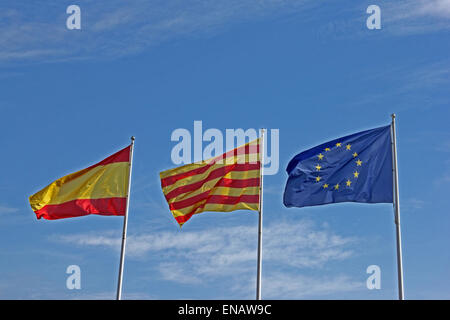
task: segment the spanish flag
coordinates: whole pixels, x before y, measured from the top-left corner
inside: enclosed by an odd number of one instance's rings
[[[187,221],[194,215],[205,211],[226,212],[242,209],[259,211],[260,187],[261,180],[260,171],[260,138],[244,145],[211,159],[198,162],[161,172],[160,176],[162,189],[172,214],[181,227]]]
[[[65,176],[55,181],[37,193],[29,197],[30,204],[38,219],[43,218],[50,220],[82,216],[92,214],[105,215],[124,216],[126,211],[130,166],[130,159],[131,145],[100,162],[87,168]]]

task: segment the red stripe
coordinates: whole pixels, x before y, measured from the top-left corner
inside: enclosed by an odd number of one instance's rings
[[[236,196],[214,195],[210,195],[211,191],[209,189],[208,191],[181,201],[175,202],[169,204],[170,210],[179,210],[196,204],[201,201],[206,200],[206,203],[213,204],[236,204],[240,202],[257,203],[259,202],[259,195],[246,195]]]
[[[214,195],[210,196],[206,203],[211,204],[223,204],[234,205],[240,203],[259,203],[259,195],[244,195],[246,194],[239,196],[232,196]]]
[[[204,208],[206,204],[236,204],[241,202],[248,203],[259,203],[259,195],[244,195],[239,197],[223,196],[211,196],[207,202],[193,209],[190,213],[180,216],[174,217],[179,224],[183,224],[191,218],[199,209]]]
[[[212,171],[204,179],[188,185],[181,186],[171,191],[165,195],[167,200],[171,199],[179,195],[189,191],[193,191],[198,189],[205,183],[209,181],[217,178],[222,177],[229,173],[233,171],[243,171],[256,170],[260,169],[260,164],[235,164],[233,165],[225,166]],[[251,179],[243,179],[242,187],[251,186],[256,186],[254,185],[245,185],[244,181],[250,180],[247,183],[252,183]],[[220,183],[224,180],[231,180],[223,178],[215,186],[221,186]],[[239,187],[237,182],[234,187]],[[259,185],[259,178],[255,179],[258,180],[258,187]],[[225,186],[230,186],[228,185],[222,185]]]
[[[35,212],[38,219],[43,218],[49,220],[53,220],[65,218],[78,217],[93,214],[104,215],[121,216],[125,215],[126,203],[126,198],[104,198],[102,199],[78,199],[55,205],[47,205]]]
[[[224,159],[231,157],[238,154],[255,154],[259,153],[259,145],[255,146],[246,146],[245,153],[242,150],[243,147],[231,150],[220,157],[215,158],[212,162],[204,165],[204,166],[185,172],[171,176],[161,179],[161,184],[163,188],[172,184],[173,184],[179,180],[195,175],[203,173],[207,171],[211,167],[218,162],[222,160],[226,163]]]
[[[252,187],[258,187],[260,184],[260,178],[237,179],[233,179],[223,178],[214,186],[221,187],[239,188]]]
[[[175,217],[176,221],[181,225],[183,224],[191,218],[194,213],[189,213],[191,214],[182,215],[184,216],[179,216]]]
[[[130,160],[130,151],[131,146],[128,146],[123,149],[106,158],[98,163],[91,166],[84,170],[91,169],[98,166],[105,165],[118,162],[129,162]]]

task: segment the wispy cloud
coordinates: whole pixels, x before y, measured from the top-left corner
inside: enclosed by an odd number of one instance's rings
[[[442,187],[440,186],[445,185],[450,184],[450,172],[444,172],[440,177],[436,178],[433,182],[435,186]]]
[[[416,198],[406,198],[402,203],[402,209],[403,209],[407,212],[411,213],[421,209],[425,206],[426,202],[420,199]]]
[[[20,209],[4,206],[0,205],[0,214],[8,214],[17,212]]]
[[[334,16],[326,17],[323,25],[318,28],[318,36],[328,39],[332,38],[336,40],[359,38],[373,36],[381,37],[404,36],[430,33],[450,30],[450,0],[399,0],[395,1],[385,0],[380,0],[375,3],[369,2],[364,3],[358,2],[355,4],[341,4],[336,8]],[[367,7],[371,4],[375,4],[379,6],[381,11],[381,30],[368,30],[366,26],[366,19],[370,16],[366,12]]]
[[[49,241],[58,241],[66,243],[72,243],[81,246],[99,246],[113,248],[120,247],[121,241],[121,234],[119,235],[113,231],[105,231],[100,234],[98,233],[75,234],[69,235],[53,235],[49,237]]]
[[[432,62],[429,60],[407,62],[400,65],[393,65],[388,68],[372,70],[361,77],[361,81],[385,83],[381,90],[375,90],[362,97],[358,97],[348,103],[349,106],[358,105],[373,105],[375,102],[390,98],[400,99],[403,103],[396,105],[397,112],[413,108],[426,110],[437,107],[445,107],[450,101],[447,95],[440,93],[445,93],[450,83],[450,60],[446,59]],[[436,149],[442,151],[448,148],[448,132],[437,132],[436,130],[433,132],[418,131],[414,137],[406,137],[407,140],[427,138],[427,142],[436,135],[442,136],[446,141],[441,140],[431,139],[433,144],[437,144]]]
[[[82,293],[72,292],[71,295],[67,294],[66,298],[74,300],[112,300],[116,299],[116,292],[110,291],[105,292],[87,293]],[[148,300],[157,299],[157,297],[150,295],[146,293],[130,293],[124,292],[122,295],[122,299],[129,300]]]
[[[404,81],[408,84],[404,89],[404,90],[408,91],[416,89],[433,88],[446,84],[450,83],[450,61],[442,61],[429,65],[425,65],[420,66],[415,70],[410,71],[408,75],[404,75],[405,80],[408,78],[410,82]]]
[[[366,35],[365,20],[366,16],[365,9],[361,4],[323,3],[311,0],[182,0],[154,1],[136,0],[132,1],[112,0],[102,3],[86,0],[76,1],[81,9],[81,30],[67,30],[66,25],[67,14],[63,5],[46,1],[33,5],[24,0],[0,5],[0,62],[29,61],[60,61],[80,59],[108,58],[112,59],[142,52],[165,41],[189,37],[210,37],[241,23],[295,14],[297,18],[306,21],[313,19],[323,19],[323,26],[318,33],[340,37],[350,37]],[[449,29],[450,0],[400,0],[395,2],[383,1],[379,4],[382,8],[383,30],[390,34],[400,34],[423,33]]]
[[[31,61],[35,60],[46,61],[58,61],[68,59],[87,59],[96,57],[115,58],[139,52],[169,39],[191,36],[207,36],[216,33],[237,23],[300,11],[307,5],[315,2],[310,0],[228,0],[224,1],[208,0],[188,0],[151,1],[137,0],[133,1],[111,0],[102,4],[86,0],[81,0],[77,2],[81,9],[81,30],[67,30],[65,22],[68,16],[65,12],[65,7],[44,2],[37,6],[29,6],[27,1],[16,1],[7,5],[0,5],[0,61]]]
[[[397,14],[392,16],[392,20],[401,19],[407,19],[413,17],[423,17],[446,18],[450,18],[450,0],[399,0],[396,5],[388,8],[395,8],[394,12]]]
[[[317,297],[326,298],[327,295],[331,295],[337,293],[341,293],[350,292],[364,288],[364,282],[355,280],[348,276],[343,275],[320,277],[315,277],[300,275],[298,274],[294,275],[278,272],[264,278],[264,296],[268,299],[293,299]]]
[[[450,134],[447,134],[447,135],[446,139],[442,141],[442,140],[438,142],[436,146],[436,150],[440,152],[446,152],[446,153],[450,152]]]
[[[450,29],[450,0],[401,0],[399,1],[391,2],[389,1],[383,4],[383,19],[385,24],[389,27],[389,31],[399,35],[425,33],[433,32],[441,30],[446,30]]]
[[[437,92],[445,92],[450,82],[450,60],[444,60],[431,63],[426,62],[418,63],[418,65],[414,67],[403,67],[403,68],[391,71],[391,77],[398,85],[392,89],[392,93],[405,97],[408,101],[412,97],[417,100],[421,99],[422,103],[420,108],[425,109],[434,108],[432,107],[447,105],[450,101],[447,96],[436,95]],[[430,96],[434,96],[432,100],[429,99]],[[404,107],[405,108],[411,107],[409,105]]]
[[[199,284],[206,285],[211,281],[222,279],[233,279],[233,283],[242,283],[254,278],[256,255],[256,226],[235,226],[227,228],[215,228],[207,230],[191,232],[159,232],[151,234],[130,235],[127,245],[127,256],[132,259],[145,259],[148,253],[158,254],[160,258],[158,264],[154,267],[158,272],[160,279],[185,284]],[[338,289],[338,283],[343,282],[345,277],[330,280],[310,279],[295,276],[299,270],[321,268],[329,262],[347,260],[354,255],[353,248],[358,239],[337,235],[327,228],[317,228],[312,222],[303,220],[295,224],[281,223],[272,224],[265,227],[263,253],[265,265],[274,267],[267,270],[287,269],[286,274],[290,276],[285,278],[277,274],[267,274],[268,277],[277,277],[277,283],[283,283],[287,286],[285,290],[280,292],[279,297],[306,285],[316,288],[314,292],[320,292],[320,285],[325,287],[329,280]],[[100,235],[86,234],[67,235],[52,237],[57,241],[76,244],[80,246],[102,246],[117,250],[120,246],[120,237],[114,236],[109,231]],[[244,293],[243,288],[236,286],[231,289]],[[271,296],[276,297],[276,287]],[[302,293],[294,296],[299,297],[307,293]],[[294,280],[296,285],[292,284]],[[264,290],[273,290],[269,288]]]

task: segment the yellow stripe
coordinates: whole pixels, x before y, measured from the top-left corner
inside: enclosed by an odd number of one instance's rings
[[[101,166],[97,166],[91,169],[85,169],[65,176],[55,181],[45,188],[30,197],[30,203],[33,211],[37,211],[46,205],[55,204],[59,204],[78,199],[95,199],[115,197],[126,197],[127,195],[129,168],[129,162],[117,162]]]
[[[249,203],[244,203],[242,202],[234,205],[226,204],[206,204],[205,207],[194,213],[196,214],[208,211],[217,212],[229,212],[237,210],[247,210],[258,211],[259,209],[259,204]],[[172,213],[175,218],[179,216],[182,216],[186,214],[181,214],[175,210]]]
[[[219,161],[222,159],[222,155],[220,156],[186,165],[160,172],[160,178],[163,179],[175,175],[188,172],[195,169],[200,168],[213,162],[217,160],[217,165],[224,165],[236,163],[242,164],[247,163],[257,163],[259,160],[259,153],[253,153],[251,154],[238,154],[237,156],[229,157],[225,158],[225,161]],[[234,150],[239,150],[244,147],[248,145],[257,146],[260,140],[258,139],[248,143]]]
[[[226,165],[215,164],[210,168],[203,173],[191,176],[181,179],[170,185],[163,188],[163,192],[166,194],[171,191],[181,186],[189,185],[205,179],[208,177],[211,172],[220,168],[226,167]],[[260,176],[260,170],[250,170],[246,171],[230,171],[223,177],[231,179],[241,179],[256,178]]]
[[[228,195],[232,196],[251,195],[258,195],[259,193],[259,187],[251,187],[247,188],[242,188],[238,189],[234,188],[225,188],[228,189],[227,191],[223,190],[219,190],[217,194],[215,191],[211,191],[211,195]],[[200,206],[206,202],[207,202],[207,199],[203,199],[205,200],[201,200],[194,204],[190,206],[184,208],[172,210],[173,215],[176,216],[185,215],[191,213],[195,208]],[[220,206],[224,205],[231,206],[228,204],[206,204],[209,205]],[[227,193],[219,193],[221,192],[229,192]]]
[[[215,179],[207,181],[200,188],[205,191],[213,187],[219,180],[224,178],[236,180],[243,180],[251,178],[260,178],[260,170],[249,170],[247,171],[231,171],[224,175]],[[163,193],[166,194],[182,186],[185,186],[193,184],[197,182],[205,179],[208,175],[206,172],[205,175],[199,175],[193,176],[180,180],[173,184],[164,188],[163,189]]]
[[[202,174],[210,172],[215,169],[229,165],[238,164],[255,164],[259,162],[259,157],[255,154],[242,154],[244,155],[239,155],[232,157],[227,158],[223,161],[219,161],[212,164],[204,162],[199,162],[190,164],[160,172],[160,178],[162,179],[184,173],[207,166],[208,165],[212,165]],[[195,175],[188,177],[189,178],[195,176]]]
[[[259,210],[259,204],[247,203],[239,203],[235,205],[223,204],[209,204],[205,205],[204,211],[226,212],[243,209],[244,210],[246,209],[250,210],[257,211]]]
[[[201,188],[194,191],[188,192],[168,200],[168,204],[175,202],[185,200],[203,193],[209,190],[211,195],[221,195],[238,196],[244,194],[259,194],[259,187],[232,188],[228,187],[223,187],[219,186],[221,187]]]

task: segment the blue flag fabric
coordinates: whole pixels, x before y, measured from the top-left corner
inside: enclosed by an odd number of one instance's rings
[[[288,179],[284,194],[284,206],[289,207],[298,207],[311,206],[342,202],[383,203],[393,203],[393,181],[391,135],[391,125],[357,133],[327,142],[296,155],[287,166]]]

